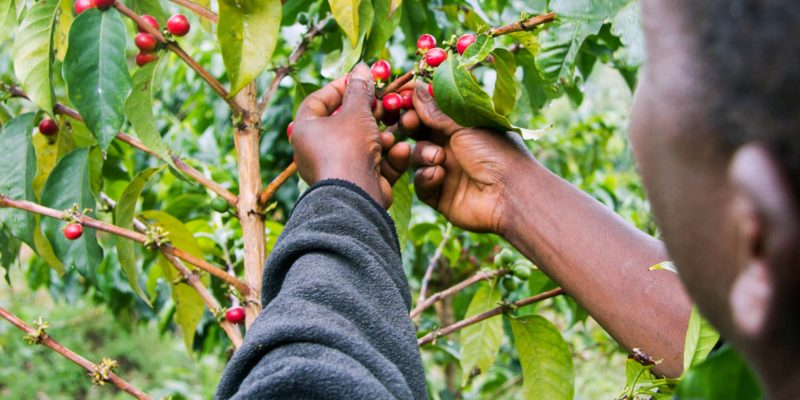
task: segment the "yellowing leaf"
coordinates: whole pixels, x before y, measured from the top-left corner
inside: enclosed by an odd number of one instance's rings
[[[359,26],[359,7],[362,0],[329,0],[329,4],[334,18],[350,40],[351,47],[355,48],[360,38]]]

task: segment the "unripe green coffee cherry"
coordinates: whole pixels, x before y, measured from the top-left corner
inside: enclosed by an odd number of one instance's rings
[[[499,252],[495,255],[494,260],[495,265],[502,267],[510,265],[514,260],[514,255],[512,251],[506,248],[504,248]]]
[[[300,24],[306,25],[307,23],[308,25],[309,19],[308,14],[304,12],[299,12],[301,13],[298,13],[296,21]]]
[[[227,211],[229,206],[228,202],[225,199],[221,197],[216,197],[211,201],[210,205],[213,210],[222,213]]]
[[[517,280],[512,276],[508,276],[503,279],[502,284],[506,291],[511,292],[515,291],[518,288],[519,284]]]
[[[526,280],[529,279],[532,273],[532,264],[526,260],[519,260],[513,264],[512,270],[513,274],[518,278],[522,280]]]

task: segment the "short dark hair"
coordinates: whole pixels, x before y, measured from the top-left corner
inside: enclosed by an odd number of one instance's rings
[[[770,147],[786,169],[796,193],[800,198],[800,0],[685,0],[684,5],[689,27],[697,37],[703,83],[713,94],[712,118],[718,129],[721,142],[733,148],[750,141],[762,141]]]

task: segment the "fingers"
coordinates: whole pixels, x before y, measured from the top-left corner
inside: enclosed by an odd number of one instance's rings
[[[407,169],[409,165],[411,150],[410,146],[406,143],[398,143],[387,152],[386,157],[382,160],[380,168],[382,174],[392,186]]]
[[[442,165],[445,161],[445,152],[443,148],[430,142],[424,141],[418,141],[411,156],[411,163],[416,168],[423,168]]]
[[[380,137],[382,151],[383,150],[385,151],[390,149],[394,144],[395,138],[393,134],[389,132],[381,132]]]
[[[445,177],[445,171],[443,167],[439,166],[433,166],[431,167],[421,168],[416,171],[414,181],[414,188],[420,200],[433,208],[437,208],[441,187]]]
[[[311,120],[322,117],[326,117],[333,113],[335,109],[341,105],[344,92],[344,80],[340,78],[329,83],[320,89],[307,96],[298,109],[295,120],[298,121]]]
[[[349,76],[349,81],[344,94],[342,105],[344,111],[366,112],[372,114],[372,106],[374,95],[374,85],[369,67],[364,63],[359,63],[352,71]]]
[[[428,92],[428,84],[419,83],[415,87],[413,99],[414,108],[421,122],[433,130],[442,132],[446,135],[450,135],[463,128],[441,111],[434,99]]]
[[[401,132],[411,137],[417,137],[417,132],[421,127],[421,123],[417,114],[414,110],[407,110],[401,117],[399,124],[399,128]]]

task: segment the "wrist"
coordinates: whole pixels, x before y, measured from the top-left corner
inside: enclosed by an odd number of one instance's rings
[[[378,204],[385,209],[387,206],[386,201],[381,190],[379,180],[377,173],[373,170],[370,175],[370,171],[362,170],[358,168],[342,168],[338,169],[330,168],[323,173],[318,174],[318,181],[327,180],[343,180],[352,183],[361,189]]]
[[[529,210],[526,199],[530,198],[527,193],[531,189],[536,190],[542,174],[548,170],[531,156],[512,162],[507,175],[503,178],[504,188],[497,212],[495,233],[510,242],[518,235],[520,229],[527,225],[526,221]]]

